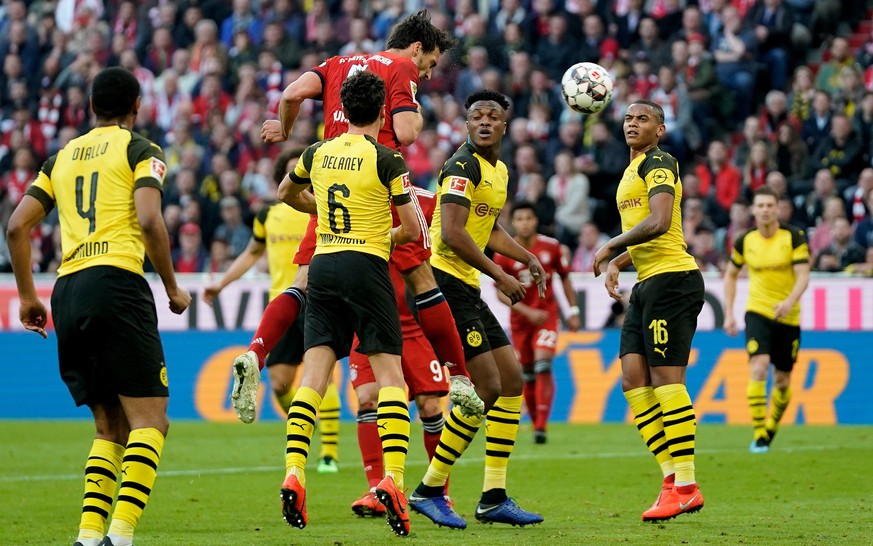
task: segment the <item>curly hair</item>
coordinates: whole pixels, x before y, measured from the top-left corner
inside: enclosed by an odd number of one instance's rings
[[[94,78],[91,91],[92,107],[98,119],[110,119],[122,117],[132,113],[137,99],[140,95],[141,89],[138,79],[130,71],[120,67],[112,67],[103,70]]]
[[[288,162],[292,159],[299,158],[305,149],[299,147],[295,147],[282,151],[277,157],[274,163],[273,179],[278,184],[280,184],[288,172],[286,167]]]
[[[384,106],[386,94],[385,84],[381,77],[369,71],[362,71],[346,79],[341,86],[340,97],[343,108],[350,124],[360,127],[369,125],[377,120]]]
[[[506,96],[499,92],[489,89],[483,89],[468,95],[465,101],[465,107],[468,111],[473,104],[479,101],[491,101],[495,102],[502,107],[504,111],[508,110],[510,106],[510,101]]]
[[[430,53],[437,49],[442,53],[452,48],[457,44],[457,40],[449,33],[441,30],[431,23],[430,16],[426,9],[422,9],[415,14],[407,17],[395,25],[392,29],[386,43],[386,49],[404,49],[416,42],[421,42],[423,53]]]

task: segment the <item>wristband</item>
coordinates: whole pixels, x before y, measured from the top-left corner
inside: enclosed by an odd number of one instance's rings
[[[579,316],[581,313],[579,306],[571,306],[569,309],[569,314],[572,316]]]

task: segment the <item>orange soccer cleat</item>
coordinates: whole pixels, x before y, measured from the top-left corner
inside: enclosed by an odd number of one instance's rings
[[[290,525],[302,529],[307,525],[308,521],[306,510],[305,489],[294,474],[289,474],[286,478],[281,487],[282,512],[284,520]]]
[[[380,517],[385,515],[386,509],[384,505],[378,500],[374,491],[368,491],[351,505],[352,511],[360,517]]]
[[[388,524],[395,533],[399,536],[407,536],[410,532],[410,522],[407,507],[407,500],[403,492],[397,488],[393,478],[389,475],[384,478],[376,487],[375,494],[378,499],[386,508],[386,516]]]
[[[664,487],[662,493],[654,505],[648,510],[642,514],[642,520],[656,522],[671,519],[683,513],[694,513],[702,509],[704,502],[703,496],[696,484],[685,486],[673,486],[668,493]]]

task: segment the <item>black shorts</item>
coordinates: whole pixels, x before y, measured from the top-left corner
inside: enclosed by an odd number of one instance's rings
[[[77,406],[117,401],[118,395],[130,397],[165,397],[169,395],[166,366],[158,329],[155,302],[149,285],[141,275],[112,266],[96,266],[57,279],[51,298],[52,316],[58,340],[59,371]]]
[[[307,350],[312,347],[325,345],[332,348],[338,359],[348,356],[353,342],[353,335],[357,334],[360,341],[356,351],[363,354],[382,353],[401,355],[403,344],[394,289],[389,275],[387,261],[374,255],[351,250],[326,254],[316,254],[310,263],[305,325],[304,346]]]
[[[697,319],[704,302],[704,282],[699,270],[658,274],[634,285],[620,335],[620,356],[632,353],[645,355],[649,366],[687,366],[693,337],[696,331]]]
[[[754,312],[745,312],[745,325],[746,347],[749,356],[762,355],[769,355],[771,362],[778,371],[791,372],[796,361],[800,343],[801,332],[800,327],[781,323]]]
[[[304,308],[290,328],[289,327],[272,350],[268,355],[265,361],[266,368],[278,364],[286,364],[297,365],[301,363],[303,359],[304,349],[304,336],[305,310]]]
[[[469,361],[479,355],[511,344],[502,327],[486,303],[482,300],[480,290],[463,282],[455,277],[439,269],[433,268],[434,276],[451,310],[463,346],[465,359]]]

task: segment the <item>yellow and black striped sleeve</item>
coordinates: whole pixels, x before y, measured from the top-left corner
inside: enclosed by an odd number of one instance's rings
[[[29,188],[26,190],[25,194],[37,199],[43,207],[47,214],[54,208],[55,204],[54,190],[52,185],[51,174],[58,155],[53,155],[47,159],[41,168],[36,178]]]
[[[745,231],[738,235],[735,240],[731,252],[731,263],[738,268],[742,268],[745,262],[744,257],[744,246],[745,238],[749,231]]]
[[[266,242],[267,234],[265,225],[270,211],[274,205],[265,205],[258,213],[253,223],[252,231],[254,240],[262,244]]]
[[[453,203],[461,205],[469,209],[473,199],[473,193],[481,180],[481,167],[478,160],[467,150],[469,145],[465,144],[446,162],[438,177],[440,202]]]
[[[805,231],[800,229],[795,226],[784,224],[782,227],[791,233],[792,249],[792,265],[808,263],[810,258],[807,238]]]
[[[387,188],[394,204],[398,206],[411,202],[409,172],[404,160],[402,154],[386,146],[376,143],[377,157],[376,170],[381,183]]]
[[[638,168],[638,175],[646,184],[649,198],[661,192],[665,192],[675,195],[675,185],[679,179],[678,168],[678,164],[675,158],[667,153],[656,148],[647,152],[646,157],[640,164]]]
[[[167,167],[164,153],[160,147],[137,133],[131,133],[131,137],[127,151],[129,165],[134,174],[134,189],[145,187],[153,187],[163,192],[163,186],[167,172]]]

